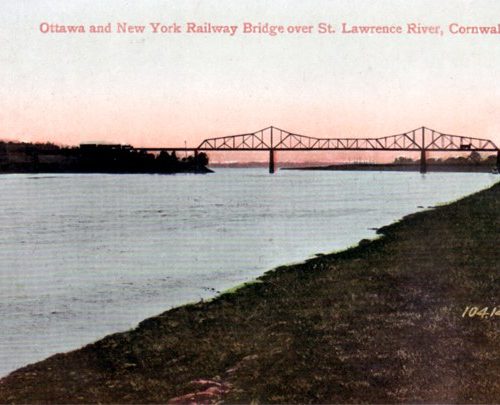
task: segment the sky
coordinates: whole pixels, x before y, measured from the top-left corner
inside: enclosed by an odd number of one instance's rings
[[[151,0],[134,1],[18,0],[0,2],[0,139],[49,142],[68,145],[97,141],[147,146],[194,146],[205,138],[250,132],[272,125],[297,133],[321,137],[379,137],[426,126],[442,132],[489,138],[500,145],[500,121],[497,113],[500,109],[500,35],[452,35],[448,25],[455,23],[461,26],[496,25],[500,23],[500,1],[428,1],[424,0],[348,1],[306,0],[239,2],[235,1]],[[401,25],[405,31],[408,24],[439,25],[444,35],[320,34],[242,34],[241,29],[244,22],[289,26],[329,23],[339,31],[342,25]],[[152,33],[149,24],[157,22],[168,25],[175,22],[184,28],[187,22],[238,25],[237,35],[218,34]],[[83,25],[87,32],[82,34],[41,33],[41,23]],[[146,25],[145,32],[136,34],[116,33],[117,24],[125,22],[130,25]],[[109,24],[114,32],[98,34],[88,32],[89,26]],[[360,153],[349,156],[361,159]]]

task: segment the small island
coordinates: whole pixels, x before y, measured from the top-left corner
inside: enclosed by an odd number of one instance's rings
[[[170,152],[164,151],[153,153],[143,149],[138,149],[129,145],[111,144],[82,144],[77,147],[63,147],[50,143],[0,142],[0,173],[152,173],[164,174],[183,173],[207,173],[212,171],[206,167],[209,161],[206,153],[199,153],[181,158],[177,156],[175,151]]]

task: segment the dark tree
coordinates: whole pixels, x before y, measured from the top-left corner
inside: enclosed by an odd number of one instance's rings
[[[468,160],[472,162],[473,164],[478,165],[480,164],[481,160],[481,154],[476,151],[472,151],[468,157]]]

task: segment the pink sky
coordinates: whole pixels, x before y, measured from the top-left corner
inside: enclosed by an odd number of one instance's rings
[[[423,125],[445,132],[488,138],[500,145],[500,84],[497,78],[500,55],[499,36],[413,36],[285,35],[272,37],[265,35],[166,35],[147,33],[134,35],[112,34],[42,34],[38,28],[41,22],[84,25],[126,22],[145,25],[155,21],[184,24],[190,21],[235,25],[247,21],[280,24],[315,24],[324,21],[339,27],[343,21],[352,24],[396,24],[404,26],[410,22],[441,26],[445,32],[452,21],[467,25],[497,24],[500,3],[495,1],[380,1],[375,5],[370,1],[257,1],[244,5],[228,1],[209,2],[189,1],[100,2],[43,0],[0,3],[0,139],[53,142],[70,145],[93,141],[131,144],[135,146],[169,146],[198,145],[204,138],[255,131],[271,125],[306,135],[322,137],[378,137],[406,131]],[[358,153],[347,157],[354,159],[371,159],[371,155]]]

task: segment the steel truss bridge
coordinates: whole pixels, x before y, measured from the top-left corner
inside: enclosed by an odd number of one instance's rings
[[[497,152],[497,168],[500,167],[500,150],[491,140],[487,139],[448,134],[424,127],[419,128],[403,133],[377,138],[319,138],[307,136],[287,131],[276,127],[271,126],[255,132],[204,139],[197,147],[191,147],[133,148],[138,150],[149,151],[192,151],[196,154],[201,151],[205,152],[218,151],[269,151],[269,172],[274,174],[275,168],[274,152],[279,151],[397,151],[420,152],[420,170],[423,174],[427,171],[426,164],[426,152],[465,152],[469,151],[486,152]]]

